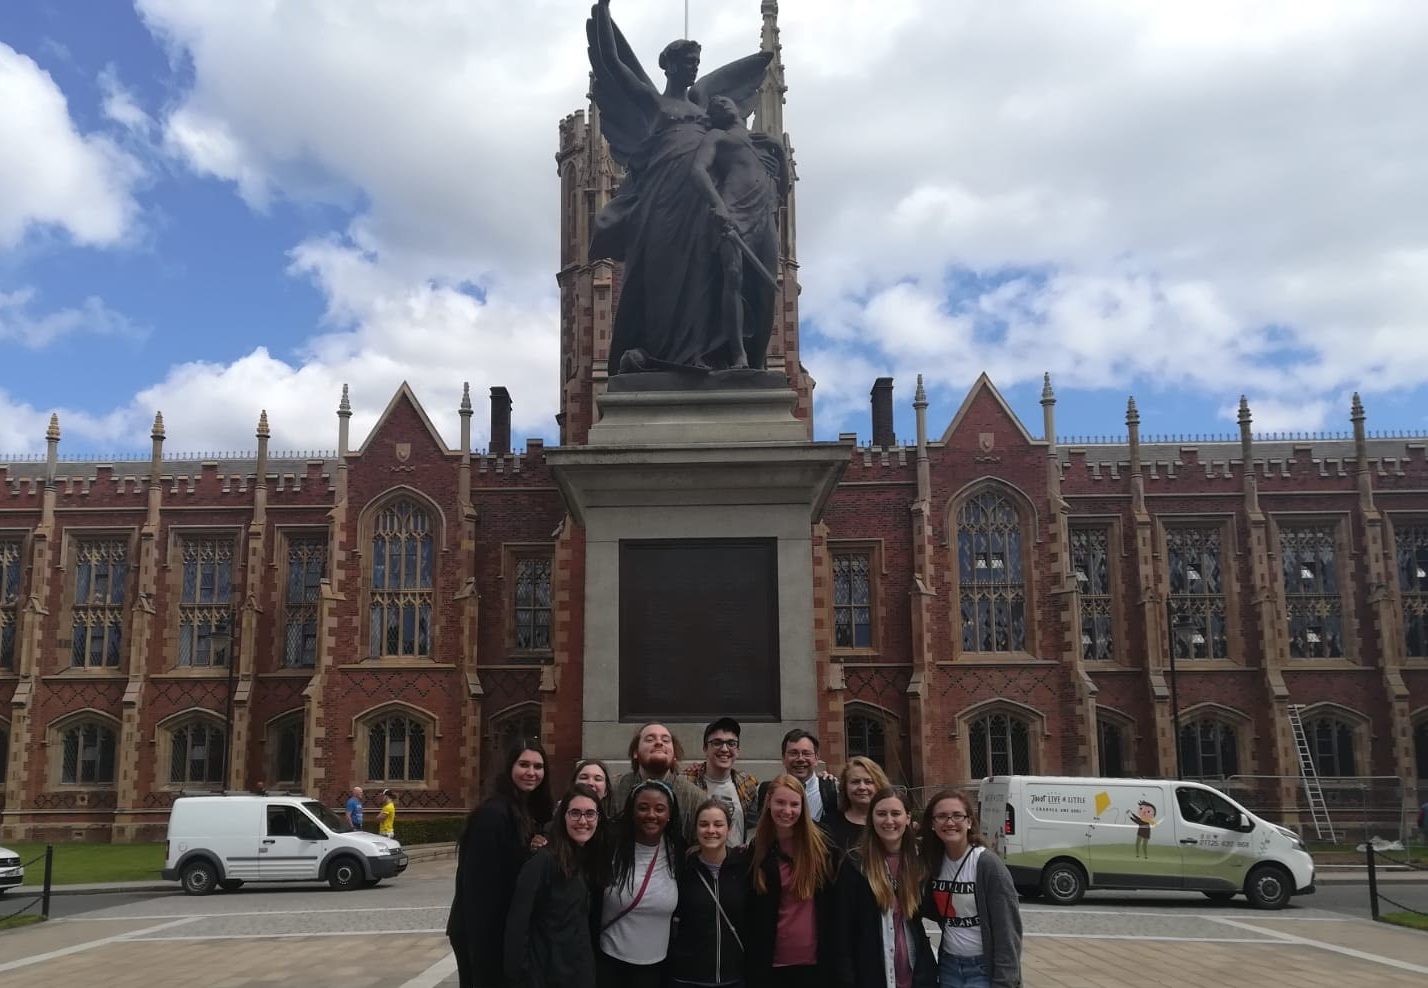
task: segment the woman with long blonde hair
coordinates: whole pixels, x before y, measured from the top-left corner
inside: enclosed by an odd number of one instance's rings
[[[842,856],[806,812],[804,783],[784,773],[773,779],[766,793],[750,851],[751,886],[747,911],[747,934],[745,938],[745,977],[748,988],[820,988],[836,981],[839,956],[834,879]]]
[[[868,823],[869,812],[874,794],[891,787],[888,776],[877,762],[864,756],[854,756],[848,760],[839,777],[838,798],[838,811],[825,817],[824,825],[833,841],[845,853],[853,849],[862,839]]]
[[[912,830],[912,811],[906,797],[889,787],[879,790],[870,801],[869,818],[860,841],[844,862],[837,879],[839,924],[845,983],[855,988],[936,988],[938,973],[936,960],[920,920],[923,869]]]

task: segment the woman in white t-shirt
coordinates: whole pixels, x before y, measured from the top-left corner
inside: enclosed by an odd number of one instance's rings
[[[604,889],[596,957],[596,988],[661,988],[673,917],[678,901],[677,864],[682,856],[681,828],[677,805],[670,787],[662,781],[644,780],[631,789],[615,829],[609,885]]]
[[[928,803],[922,819],[922,855],[927,884],[921,915],[940,924],[939,988],[1018,988],[1021,984],[1021,953],[1022,927],[1015,888],[1007,868],[991,850],[985,847],[979,829],[973,799],[959,789],[938,792]]]

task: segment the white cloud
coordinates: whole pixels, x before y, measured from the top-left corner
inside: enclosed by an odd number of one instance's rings
[[[31,59],[0,42],[0,148],[6,149],[0,156],[0,249],[15,247],[32,227],[59,227],[77,243],[98,246],[112,245],[125,239],[136,211],[131,189],[142,171],[136,161],[101,134],[82,135],[71,120],[65,97],[52,78]]]
[[[38,315],[32,313],[30,303],[36,299],[35,289],[25,288],[7,293],[0,291],[0,342],[13,341],[32,349],[40,349],[63,337],[76,334],[125,337],[136,339],[145,336],[145,331],[131,322],[127,317],[109,308],[103,300],[95,296],[87,297],[78,307],[69,307]]]
[[[131,132],[146,139],[155,124],[149,115],[139,104],[135,96],[120,80],[115,65],[109,64],[101,71],[97,79],[102,95],[102,109],[106,117]]]

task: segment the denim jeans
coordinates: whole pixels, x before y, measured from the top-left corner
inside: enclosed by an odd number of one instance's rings
[[[990,983],[982,957],[963,957],[940,951],[939,962],[939,988],[990,988]]]

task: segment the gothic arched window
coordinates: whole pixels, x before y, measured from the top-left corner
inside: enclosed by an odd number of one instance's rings
[[[1184,724],[1181,730],[1181,775],[1191,778],[1222,778],[1239,774],[1237,729],[1230,724],[1213,718],[1204,718]]]
[[[115,780],[115,760],[116,740],[114,731],[104,724],[91,720],[85,720],[68,726],[61,735],[62,751],[60,770],[60,782],[67,785],[112,785]]]
[[[7,771],[9,751],[10,726],[8,722],[0,721],[0,785],[4,784],[7,778]]]
[[[372,553],[370,615],[371,655],[376,656],[425,656],[429,654],[433,575],[433,537],[430,515],[411,499],[403,498],[392,502],[376,516],[372,537]]]
[[[529,703],[503,712],[492,719],[485,743],[485,763],[488,771],[494,771],[506,751],[513,745],[533,739],[538,740],[542,733],[542,714],[539,704]]]
[[[170,784],[211,785],[222,784],[225,765],[225,731],[221,725],[205,717],[196,717],[170,730],[170,759],[169,780]]]
[[[289,784],[298,788],[302,787],[305,734],[304,716],[301,711],[275,721],[269,726],[268,737],[270,776],[275,783]]]
[[[426,772],[427,730],[423,722],[413,717],[398,714],[386,716],[371,722],[367,729],[368,751],[368,782],[396,782],[409,783],[425,781]]]
[[[1126,728],[1116,721],[1103,717],[1098,719],[1097,727],[1098,733],[1099,774],[1104,777],[1123,777],[1128,774],[1129,760],[1129,748]]]
[[[887,727],[883,717],[860,710],[850,709],[845,715],[845,730],[847,757],[863,756],[873,760],[885,768],[888,764]]]
[[[1328,716],[1306,720],[1304,727],[1316,773],[1320,776],[1353,776],[1358,774],[1355,753],[1355,732],[1353,726],[1344,720]]]
[[[17,650],[18,607],[22,557],[21,544],[18,540],[0,541],[0,670],[14,670],[16,666]]]
[[[963,651],[988,653],[1022,651],[1026,648],[1026,609],[1020,519],[1013,502],[1001,492],[988,489],[968,498],[959,509],[957,517],[958,573]]]
[[[973,780],[993,775],[1026,774],[1031,773],[1030,726],[1025,720],[1010,714],[997,712],[985,715],[971,722],[968,733],[970,773]]]

